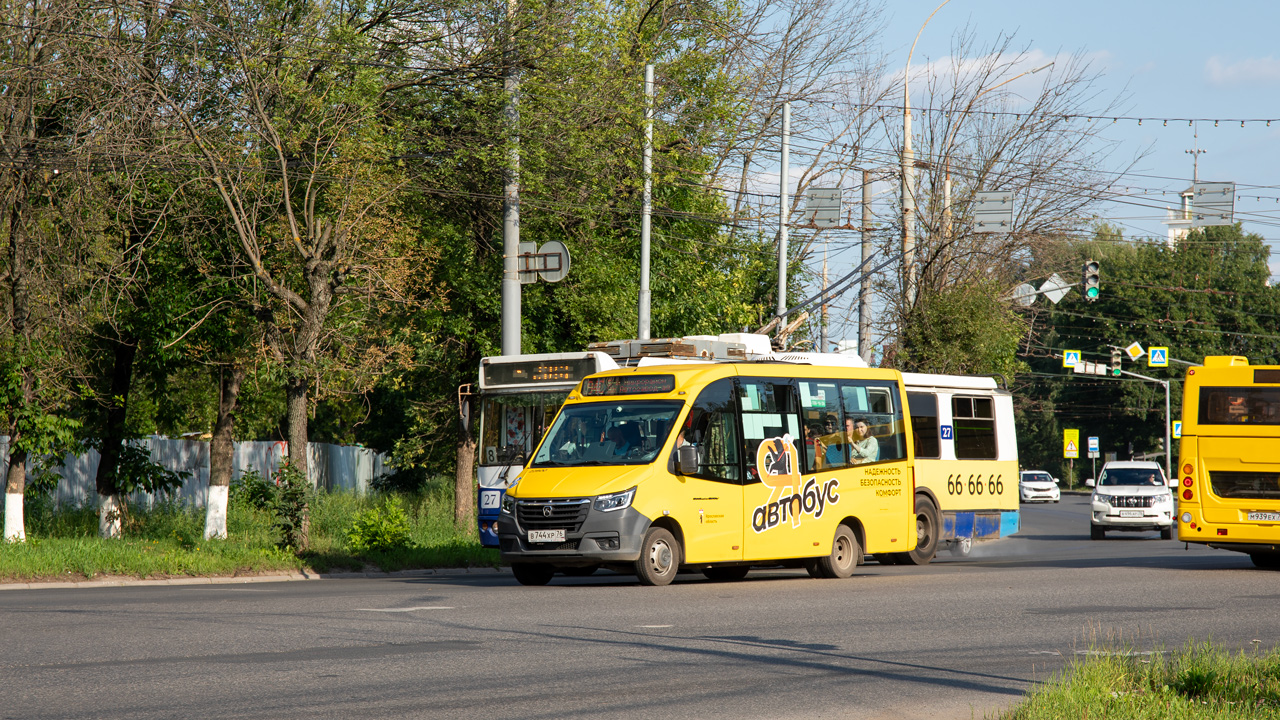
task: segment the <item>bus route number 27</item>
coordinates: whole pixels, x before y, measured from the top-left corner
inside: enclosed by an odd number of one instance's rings
[[[966,494],[973,495],[1001,495],[1004,491],[1002,476],[998,475],[989,477],[985,479],[980,475],[970,475],[967,479],[961,475],[949,475],[947,483],[948,493],[952,495],[962,495]]]

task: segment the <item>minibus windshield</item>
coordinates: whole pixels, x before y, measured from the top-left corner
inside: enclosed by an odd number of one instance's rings
[[[683,401],[616,401],[564,405],[533,460],[532,467],[548,467],[647,464],[654,460],[664,444],[683,405]]]

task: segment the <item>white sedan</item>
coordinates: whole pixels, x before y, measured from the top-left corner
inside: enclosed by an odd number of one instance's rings
[[[1060,501],[1060,491],[1057,479],[1052,477],[1049,473],[1042,471],[1025,471],[1020,473],[1019,489],[1021,502],[1051,502],[1056,503]]]

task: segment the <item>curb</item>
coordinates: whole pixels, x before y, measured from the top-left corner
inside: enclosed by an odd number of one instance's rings
[[[438,568],[387,572],[372,571],[364,572],[320,573],[305,571],[261,575],[243,576],[183,577],[159,579],[115,578],[97,580],[0,583],[0,590],[63,589],[95,588],[242,584],[272,582],[310,581],[326,579],[381,579],[468,575],[498,575],[510,569],[478,568]]]

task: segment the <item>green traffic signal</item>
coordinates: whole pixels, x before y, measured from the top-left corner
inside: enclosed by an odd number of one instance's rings
[[[1082,267],[1082,279],[1081,284],[1085,299],[1090,302],[1096,301],[1100,293],[1100,265],[1096,260],[1087,259]]]
[[[1100,292],[1098,287],[1087,287],[1085,293],[1086,297],[1091,300],[1096,299],[1099,295]]]

